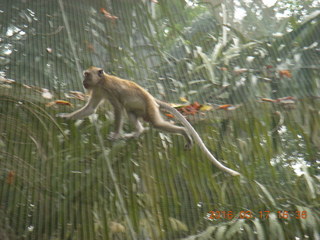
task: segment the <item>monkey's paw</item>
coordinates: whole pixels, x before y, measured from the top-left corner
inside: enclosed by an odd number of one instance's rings
[[[139,138],[141,134],[149,129],[148,127],[144,127],[142,128],[141,128],[138,130],[134,132],[128,133],[123,135],[123,138],[127,139],[132,138]]]
[[[128,133],[123,135],[123,138],[127,139],[132,138],[138,138],[141,134],[141,132],[131,132],[133,133]]]

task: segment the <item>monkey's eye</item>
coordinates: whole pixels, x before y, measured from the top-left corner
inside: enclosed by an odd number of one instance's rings
[[[101,78],[102,77],[104,72],[103,69],[99,69],[101,70],[98,70],[98,74]]]

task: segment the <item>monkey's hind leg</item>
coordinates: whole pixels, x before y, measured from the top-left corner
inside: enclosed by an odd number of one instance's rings
[[[153,126],[158,129],[172,133],[180,134],[184,136],[187,142],[185,145],[185,149],[190,149],[193,145],[193,141],[191,137],[188,133],[186,129],[183,127],[177,126],[168,122],[164,120],[159,118],[154,121],[152,121]]]
[[[141,123],[139,119],[132,113],[128,113],[128,116],[131,124],[135,126],[136,131],[122,135],[124,136],[122,137],[127,139],[130,138],[137,138],[148,128],[144,128]]]

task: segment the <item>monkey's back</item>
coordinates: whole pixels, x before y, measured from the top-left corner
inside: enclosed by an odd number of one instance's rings
[[[150,121],[150,118],[153,118],[156,113],[155,112],[158,108],[156,101],[152,95],[143,88],[133,81],[122,79],[121,78],[106,74],[106,86],[103,87],[109,92],[108,97],[110,101],[115,98],[119,100],[120,104],[124,107],[126,111],[130,113],[134,113],[137,117],[141,117],[146,121]]]

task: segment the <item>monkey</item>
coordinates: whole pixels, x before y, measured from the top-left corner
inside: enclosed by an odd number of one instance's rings
[[[55,116],[68,119],[79,119],[84,118],[94,113],[100,104],[105,100],[109,101],[113,107],[114,115],[114,131],[110,133],[108,139],[113,140],[135,138],[139,137],[146,129],[142,125],[141,121],[149,122],[155,128],[159,130],[182,135],[186,140],[186,144],[185,148],[191,148],[193,145],[193,139],[216,167],[234,176],[241,174],[238,172],[226,167],[215,158],[208,149],[196,131],[180,112],[166,103],[155,98],[146,90],[139,85],[132,81],[120,78],[112,75],[106,74],[102,68],[95,67],[91,67],[83,72],[84,79],[83,85],[90,95],[89,99],[83,107],[71,113],[60,113]],[[170,112],[177,119],[181,122],[184,127],[175,125],[163,119],[161,115],[160,109]],[[135,127],[135,131],[130,133],[122,134],[123,122],[123,115],[126,111],[130,123]]]

